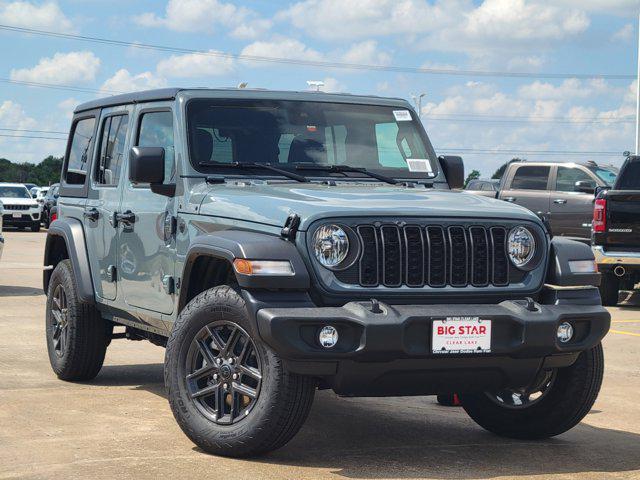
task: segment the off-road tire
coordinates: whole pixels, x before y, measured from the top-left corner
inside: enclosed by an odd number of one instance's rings
[[[611,273],[604,273],[601,278],[601,283],[599,288],[602,301],[603,306],[615,306],[618,304],[620,284],[620,279]]]
[[[47,293],[46,312],[46,335],[48,352],[51,365],[58,378],[68,381],[84,381],[92,379],[97,375],[102,367],[107,347],[110,341],[112,332],[112,324],[102,318],[99,312],[94,305],[82,303],[78,300],[77,286],[70,259],[60,261],[52,273]],[[53,337],[54,333],[54,317],[51,309],[54,304],[53,294],[58,286],[62,287],[66,295],[67,305],[67,322],[68,334],[64,350],[61,355],[55,350]]]
[[[30,230],[33,232],[39,232],[40,230],[40,221],[36,221],[35,223],[34,221],[30,227]]]
[[[180,314],[173,327],[166,350],[164,375],[170,406],[178,423],[186,435],[204,451],[218,455],[233,457],[245,457],[259,455],[281,447],[294,437],[306,419],[312,404],[316,386],[315,380],[309,377],[297,375],[287,371],[280,358],[255,335],[242,297],[229,286],[218,286],[203,292],[194,298]],[[205,417],[198,409],[188,393],[185,376],[187,354],[192,340],[203,327],[217,321],[227,321],[239,326],[250,336],[262,359],[262,376],[260,392],[255,404],[247,416],[232,424],[221,425]]]
[[[509,408],[500,405],[485,393],[463,394],[461,400],[464,409],[474,421],[487,430],[501,436],[519,439],[543,439],[564,433],[579,423],[590,410],[596,399],[602,383],[604,367],[603,347],[599,344],[595,347],[581,353],[573,365],[558,370],[554,381],[546,395],[537,402],[525,408]]]

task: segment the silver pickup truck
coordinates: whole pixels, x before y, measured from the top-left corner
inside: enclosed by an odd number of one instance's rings
[[[472,193],[499,199],[523,206],[538,214],[543,214],[548,218],[553,235],[567,237],[586,242],[590,242],[594,200],[594,193],[597,187],[609,188],[614,184],[618,171],[616,167],[599,165],[592,161],[571,163],[561,162],[535,162],[522,161],[510,163],[507,167],[497,190],[485,189],[473,190],[475,183],[470,182],[466,191]]]

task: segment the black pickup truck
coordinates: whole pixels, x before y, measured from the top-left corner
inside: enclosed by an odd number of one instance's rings
[[[623,166],[612,189],[600,190],[595,202],[592,229],[592,244],[599,271],[603,274],[600,289],[603,305],[617,305],[620,289],[632,289],[640,280],[640,156],[629,156]]]

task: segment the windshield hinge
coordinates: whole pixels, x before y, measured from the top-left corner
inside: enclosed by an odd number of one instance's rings
[[[281,236],[285,239],[291,241],[295,241],[296,236],[300,223],[300,218],[297,214],[293,213],[288,216],[285,222],[284,226],[281,231]]]

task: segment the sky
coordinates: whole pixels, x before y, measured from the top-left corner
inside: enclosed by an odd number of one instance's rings
[[[639,0],[303,0],[297,1],[137,0],[0,1],[0,158],[37,163],[49,155],[62,155],[73,109],[78,103],[116,93],[169,86],[233,87],[245,81],[249,87],[285,90],[307,90],[307,80],[322,80],[324,91],[411,98],[423,94],[421,116],[437,154],[462,154],[467,170],[478,169],[485,178],[512,157],[621,164],[624,150],[634,150]],[[119,45],[79,40],[77,35],[125,42]],[[167,49],[140,48],[140,44],[171,47]],[[293,60],[289,63],[267,61],[271,58]],[[73,36],[63,38],[50,35],[54,32]],[[49,34],[25,33],[24,28]],[[346,63],[367,68],[347,68]]]

